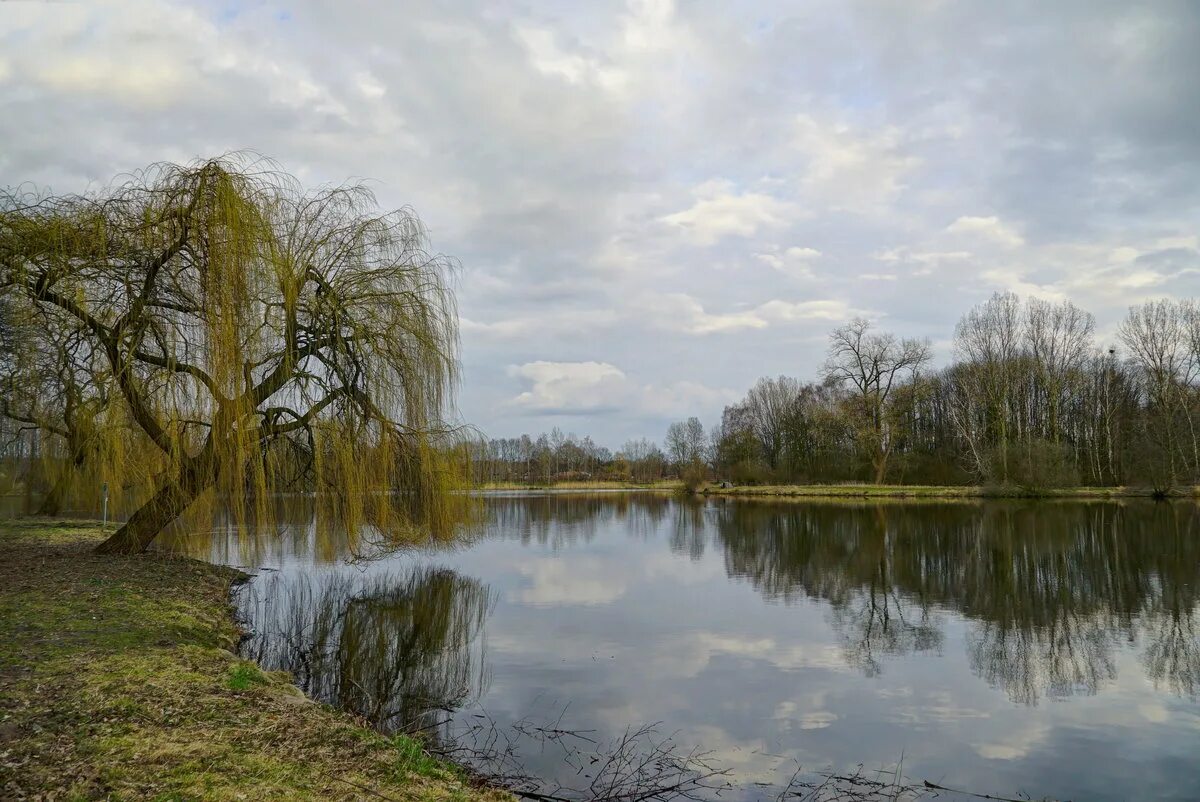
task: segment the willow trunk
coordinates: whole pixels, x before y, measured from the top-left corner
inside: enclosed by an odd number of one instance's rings
[[[145,551],[158,534],[182,514],[198,496],[215,483],[215,477],[210,465],[192,463],[183,467],[177,477],[160,487],[151,498],[135,511],[115,533],[97,546],[96,551],[103,554],[133,554]]]

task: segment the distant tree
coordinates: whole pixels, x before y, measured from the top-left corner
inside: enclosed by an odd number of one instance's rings
[[[24,430],[37,432],[43,445],[39,470],[48,475],[48,487],[35,513],[42,515],[57,515],[61,510],[68,491],[85,469],[92,469],[99,482],[108,479],[99,453],[107,443],[98,435],[107,413],[110,425],[116,425],[109,403],[109,383],[102,359],[90,341],[76,330],[56,328],[54,319],[35,314],[18,316],[6,313],[5,339],[0,346],[0,413]]]
[[[792,424],[800,398],[801,385],[796,379],[785,376],[774,378],[762,378],[748,392],[744,405],[743,418],[758,441],[767,465],[771,470],[777,469],[786,444],[786,433]]]
[[[629,465],[630,472],[633,480],[639,482],[648,482],[662,477],[666,462],[666,457],[660,449],[652,441],[643,438],[626,441],[617,457],[618,460],[624,459]]]
[[[1196,430],[1192,390],[1200,365],[1196,358],[1194,331],[1191,316],[1193,307],[1163,299],[1132,307],[1119,329],[1119,337],[1129,352],[1134,371],[1139,378],[1146,407],[1144,431],[1162,459],[1164,472],[1158,484],[1176,484],[1187,472],[1194,476],[1200,466],[1200,439]]]
[[[826,380],[850,387],[851,414],[856,439],[872,465],[876,483],[885,479],[888,460],[895,442],[895,429],[904,422],[893,408],[895,393],[905,375],[914,375],[930,360],[929,342],[912,339],[898,339],[890,333],[873,333],[871,323],[863,318],[858,318],[831,333],[825,372]]]
[[[1057,304],[1034,298],[1028,300],[1026,305],[1024,334],[1047,408],[1045,435],[1055,443],[1061,442],[1061,411],[1070,382],[1079,374],[1093,349],[1094,318],[1068,301]]]
[[[705,460],[707,445],[704,428],[699,419],[693,416],[684,421],[673,423],[669,426],[665,442],[665,450],[670,462],[678,468],[685,465],[702,464]]]
[[[721,421],[710,433],[714,467],[720,476],[738,482],[756,479],[759,466],[764,464],[761,446],[751,427],[746,405],[741,403],[728,406],[724,409]]]
[[[966,397],[979,399],[982,404],[982,433],[984,442],[995,447],[998,454],[999,479],[1006,482],[1008,477],[1008,455],[1014,379],[1017,374],[1022,342],[1020,301],[1014,293],[998,293],[963,316],[956,328],[955,337],[956,356],[967,365],[959,379],[966,384]],[[970,415],[964,415],[961,424],[964,436],[974,437]],[[987,470],[986,463],[978,465],[981,470]],[[976,445],[976,454],[983,450]]]
[[[687,488],[694,490],[702,484],[707,477],[707,461],[708,444],[703,425],[697,417],[691,417],[686,420],[671,424],[668,430],[665,443],[667,456]]]

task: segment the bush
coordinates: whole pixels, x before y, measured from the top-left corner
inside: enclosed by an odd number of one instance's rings
[[[774,475],[768,467],[757,462],[749,460],[744,460],[736,463],[730,467],[729,472],[730,479],[734,484],[745,485],[771,484],[774,479]]]
[[[683,483],[684,487],[687,491],[694,492],[698,490],[707,480],[707,471],[706,466],[701,463],[692,463],[681,466],[679,473],[679,477]]]
[[[887,483],[947,486],[958,486],[975,484],[975,478],[971,472],[965,469],[956,454],[903,453],[893,456],[889,463],[887,475]]]
[[[988,464],[988,479],[993,482],[1007,483],[1028,490],[1050,489],[1080,486],[1080,474],[1072,452],[1067,446],[1046,440],[1037,439],[1022,443],[1010,443],[1006,451],[998,447],[992,450]],[[1007,471],[1005,467],[1005,456],[1007,456]]]

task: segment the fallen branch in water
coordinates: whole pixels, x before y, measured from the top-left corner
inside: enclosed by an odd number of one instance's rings
[[[712,766],[709,754],[695,749],[683,751],[671,736],[659,736],[656,723],[628,729],[612,742],[601,743],[592,738],[593,730],[572,730],[561,725],[562,718],[543,726],[523,719],[501,731],[487,713],[475,714],[476,723],[455,737],[440,753],[467,765],[484,781],[504,788],[516,796],[536,802],[657,802],[676,799],[703,800],[733,787],[726,778],[730,771]],[[571,784],[553,779],[540,778],[527,771],[520,756],[522,744],[536,746],[538,750],[557,749],[561,761],[573,769],[580,782]]]

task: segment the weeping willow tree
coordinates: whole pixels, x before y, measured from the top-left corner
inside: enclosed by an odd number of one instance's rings
[[[100,355],[107,413],[96,417],[89,439],[124,485],[145,486],[144,501],[99,549],[103,552],[139,552],[198,498],[219,499],[239,516],[268,520],[274,505],[267,500],[282,490],[311,490],[351,526],[366,522],[396,536],[421,531],[437,536],[452,532],[458,505],[451,430],[443,420],[457,380],[457,318],[448,279],[450,261],[427,251],[424,230],[412,210],[380,211],[371,192],[359,185],[308,191],[270,165],[236,156],[187,165],[155,165],[100,193],[65,196],[6,195],[0,207],[0,288],[12,329],[41,330],[43,349],[76,337]]]
[[[74,483],[87,480],[83,477],[96,466],[105,462],[97,453],[104,445],[102,438],[97,437],[99,419],[108,409],[107,382],[102,365],[90,343],[75,331],[65,331],[55,338],[45,337],[48,321],[38,319],[40,315],[16,315],[6,309],[2,312],[5,323],[0,344],[0,414],[9,424],[10,434],[15,437],[26,435],[37,445],[37,460],[31,460],[27,470],[26,485],[40,486],[44,493],[36,514],[57,515]]]

